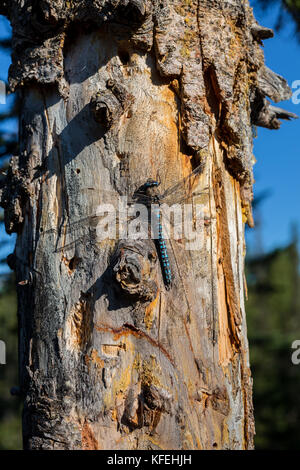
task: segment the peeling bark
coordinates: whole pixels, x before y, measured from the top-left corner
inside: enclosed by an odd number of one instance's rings
[[[13,27],[13,59],[9,80],[11,89],[21,88],[23,98],[20,134],[21,149],[19,157],[13,157],[5,184],[0,189],[7,230],[18,234],[15,252],[9,259],[17,274],[20,329],[20,370],[24,407],[23,428],[25,449],[252,449],[254,427],[244,299],[244,224],[254,225],[251,210],[253,176],[252,124],[278,129],[280,119],[296,117],[268,104],[266,95],[276,102],[291,95],[285,80],[265,67],[260,42],[272,36],[272,31],[257,24],[247,0],[153,0],[53,1],[13,0],[9,12],[3,3],[1,12],[8,15]],[[197,251],[185,250],[183,240],[173,241],[174,249],[170,256],[175,278],[171,291],[165,290],[154,243],[150,240],[133,244],[126,240],[94,242],[95,227],[79,223],[102,201],[103,190],[116,195],[131,194],[149,178],[160,175],[163,190],[185,177],[201,162],[203,170],[194,183],[197,188],[209,187],[208,194],[196,196],[204,209],[203,246]]]

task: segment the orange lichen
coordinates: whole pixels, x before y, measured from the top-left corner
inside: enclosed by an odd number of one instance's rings
[[[104,366],[104,361],[100,358],[96,349],[92,349],[90,355],[85,355],[85,361],[88,366],[90,365],[90,363],[94,364],[101,372]]]
[[[110,388],[107,391],[103,398],[105,408],[109,409],[113,406],[115,406],[116,399],[125,401],[126,390],[127,391],[131,383],[132,379],[132,364],[130,363],[127,367],[120,371],[118,375],[113,378]],[[116,412],[117,414],[117,409]]]
[[[82,449],[85,450],[99,450],[99,446],[98,442],[95,437],[93,432],[87,421],[85,421],[82,427],[81,433]]]
[[[114,341],[118,341],[121,337],[125,337],[132,336],[138,339],[144,339],[155,347],[159,348],[173,365],[173,360],[166,349],[157,341],[143,331],[130,324],[125,324],[119,328],[113,328],[103,324],[101,325],[95,325],[95,329],[100,332],[112,332]]]
[[[234,276],[231,257],[230,232],[228,224],[228,218],[225,191],[223,184],[223,172],[216,161],[213,176],[213,186],[217,215],[217,226],[218,244],[217,248],[218,254],[218,299],[219,321],[219,345],[220,363],[224,365],[228,364],[235,352],[239,350],[241,345],[239,328],[241,322],[240,301]],[[219,156],[220,149],[217,142],[214,141],[214,154]]]
[[[220,364],[224,366],[228,365],[233,355],[232,344],[230,340],[230,330],[228,322],[227,307],[226,298],[225,279],[224,274],[223,267],[222,263],[218,263],[218,300],[219,322],[219,339],[218,343],[219,351],[219,356]]]
[[[154,300],[146,307],[145,311],[144,322],[146,326],[147,330],[150,330],[152,326],[154,315],[154,311],[158,301],[159,295],[159,293]]]
[[[148,435],[146,436],[149,441],[156,447],[161,450],[166,450],[161,444],[161,442],[153,437],[154,436]]]
[[[83,349],[87,344],[90,339],[92,332],[93,325],[92,318],[92,312],[89,303],[88,298],[82,296],[80,300],[76,303],[70,311],[66,324],[66,330],[65,335],[67,343],[70,349],[74,349],[79,350]]]
[[[143,360],[142,363],[140,371],[140,378],[143,385],[148,385],[148,386],[152,385],[161,386],[161,383],[158,377],[161,373],[161,369],[154,356],[153,356],[148,360]]]

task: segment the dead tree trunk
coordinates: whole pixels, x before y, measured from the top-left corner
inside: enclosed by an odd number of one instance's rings
[[[2,192],[2,204],[5,209],[7,231],[18,233],[15,251],[8,259],[17,274],[21,389],[24,396],[23,432],[25,449],[246,449],[253,447],[254,427],[244,301],[244,222],[252,223],[252,124],[278,128],[278,117],[289,118],[282,110],[270,106],[265,97],[278,101],[291,95],[285,81],[264,66],[261,40],[272,36],[272,31],[257,25],[247,0],[69,0],[12,0],[1,4],[0,13],[7,15],[13,27],[13,61],[10,71],[10,89],[21,88],[20,155],[13,157]],[[201,199],[205,215],[203,230],[204,242],[200,250],[186,251],[182,240],[174,241],[171,262],[175,280],[170,291],[165,290],[154,244],[151,240],[135,242],[135,251],[129,241],[109,240],[94,243],[94,227],[84,222],[105,193],[130,194],[149,178],[160,176],[163,190],[185,177],[201,163],[204,169],[194,182],[198,188],[209,187],[208,193]]]

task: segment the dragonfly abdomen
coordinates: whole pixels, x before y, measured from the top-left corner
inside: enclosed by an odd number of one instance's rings
[[[165,285],[168,289],[171,286],[172,276],[168,254],[165,240],[163,236],[162,226],[161,221],[161,215],[159,212],[157,215],[157,228],[156,226],[157,240],[158,254],[160,259],[161,267]]]

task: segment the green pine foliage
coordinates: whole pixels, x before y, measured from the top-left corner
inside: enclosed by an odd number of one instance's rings
[[[286,22],[288,15],[292,18],[295,24],[297,33],[299,38],[300,32],[300,0],[255,0],[253,5],[262,7],[264,9],[273,8],[280,3],[281,9],[280,7],[279,15],[277,19],[276,30],[280,29]]]
[[[21,399],[17,396],[12,396],[10,390],[14,387],[18,387],[18,353],[17,314],[16,316],[17,307],[14,277],[10,275],[3,281],[0,290],[0,339],[4,341],[6,345],[6,365],[0,365],[0,450],[18,449],[22,449],[21,430]]]
[[[299,403],[300,389],[300,366],[292,365],[291,356],[294,350],[290,348],[293,341],[300,338],[300,282],[297,243],[293,242],[287,247],[247,261],[246,269],[248,284],[248,301],[246,305],[248,324],[248,335],[250,347],[250,360],[254,384],[254,410],[256,425],[256,437],[255,444],[257,449],[299,449],[300,435],[300,407]]]
[[[22,449],[21,426],[21,401],[19,397],[11,395],[10,390],[14,387],[18,387],[18,350],[17,305],[14,277],[11,273],[7,273],[6,257],[8,253],[12,251],[12,244],[7,238],[3,238],[4,229],[3,225],[3,210],[0,209],[0,279],[0,340],[4,341],[6,345],[6,365],[0,364],[0,450]],[[6,123],[12,119],[17,119],[18,113],[18,101],[15,97],[11,106],[1,106],[0,113],[0,187],[3,180],[10,156],[17,152],[17,133],[4,131]],[[0,40],[0,48],[10,54],[10,37]],[[5,267],[5,275],[3,269]]]

